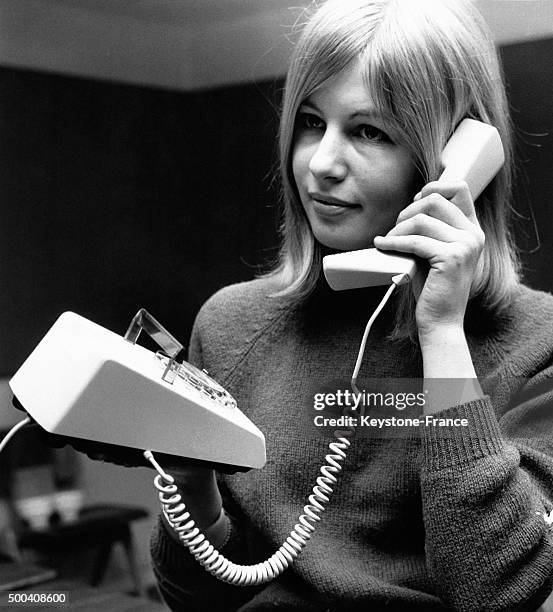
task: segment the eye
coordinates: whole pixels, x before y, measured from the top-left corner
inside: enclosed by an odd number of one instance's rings
[[[317,116],[312,113],[304,112],[299,112],[297,116],[298,126],[307,129],[324,129],[324,121]]]
[[[363,139],[371,141],[380,142],[390,142],[390,139],[385,132],[378,128],[372,125],[368,124],[361,124],[356,129],[357,134]]]

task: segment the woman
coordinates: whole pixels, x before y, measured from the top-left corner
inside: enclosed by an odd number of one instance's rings
[[[414,289],[402,287],[372,328],[361,373],[363,379],[462,379],[470,382],[463,398],[443,390],[424,406],[423,414],[468,420],[469,426],[443,435],[431,426],[393,436],[356,436],[316,533],[291,568],[271,583],[258,587],[235,587],[216,581],[196,563],[163,518],[152,537],[152,558],[162,594],[173,609],[196,610],[535,610],[547,596],[553,580],[553,545],[547,517],[553,496],[553,448],[548,414],[552,395],[546,380],[553,374],[553,299],[520,285],[508,228],[511,164],[509,121],[496,55],[480,16],[467,4],[446,0],[344,0],[327,2],[310,18],[294,51],[286,83],[280,134],[281,171],[284,197],[283,240],[278,266],[268,276],[219,291],[201,309],[193,330],[189,359],[224,385],[266,436],[268,459],[265,469],[216,479],[210,470],[183,470],[177,481],[191,514],[213,544],[233,561],[251,564],[267,558],[289,534],[324,460],[326,441],[313,425],[313,395],[323,389],[347,387],[365,322],[383,297],[382,287],[333,293],[320,273],[324,253],[370,247],[412,254],[427,262],[427,274]],[[506,152],[506,165],[475,203],[465,183],[439,181],[441,149],[465,116],[497,126]]]

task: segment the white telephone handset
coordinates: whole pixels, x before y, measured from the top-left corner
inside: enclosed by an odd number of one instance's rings
[[[504,162],[504,151],[498,131],[495,127],[472,119],[464,119],[460,124],[444,148],[441,158],[444,170],[439,180],[463,180],[467,183],[473,199],[476,200],[500,169]],[[323,268],[326,280],[333,290],[343,290],[390,284],[395,276],[406,273],[412,281],[417,271],[416,260],[406,255],[392,254],[373,248],[359,250],[329,255],[323,258]]]

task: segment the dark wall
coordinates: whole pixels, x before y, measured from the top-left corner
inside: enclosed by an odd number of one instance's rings
[[[274,255],[277,190],[270,185],[276,146],[277,115],[273,101],[278,97],[277,84],[267,83],[196,93],[178,93],[1,68],[0,142],[3,154],[0,169],[0,192],[2,212],[0,251],[0,312],[0,374],[12,373],[63,310],[73,310],[122,334],[139,306],[146,307],[176,336],[186,343],[194,314],[209,295],[227,283],[252,278],[256,265]]]
[[[517,160],[517,175],[514,195],[515,215],[514,228],[524,267],[525,282],[533,287],[553,292],[553,275],[551,271],[553,263],[553,38],[505,46],[501,50],[515,131]]]
[[[277,189],[269,180],[275,163],[277,113],[274,108],[282,83],[262,83],[194,93],[180,93],[0,68],[0,139],[2,154],[0,169],[1,220],[0,225],[0,374],[8,375],[14,371],[62,311],[71,309],[122,334],[139,306],[145,306],[182,341],[186,343],[195,312],[209,295],[225,284],[253,277],[257,265],[275,253]],[[515,198],[520,217],[515,225],[523,250],[529,284],[553,291],[553,279],[548,269],[553,258],[553,225],[551,221],[553,149],[553,39],[506,47],[502,50],[519,142],[520,173]],[[530,212],[531,207],[541,236],[542,249],[530,254],[537,244]]]

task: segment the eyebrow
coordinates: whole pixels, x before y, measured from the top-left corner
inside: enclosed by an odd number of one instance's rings
[[[353,112],[348,118],[353,119],[360,117],[367,117],[375,119],[383,119],[382,115],[374,108],[368,107],[366,108],[361,108]],[[320,114],[322,114],[319,108],[311,101],[307,98],[299,107],[305,106],[309,107],[314,110]]]

